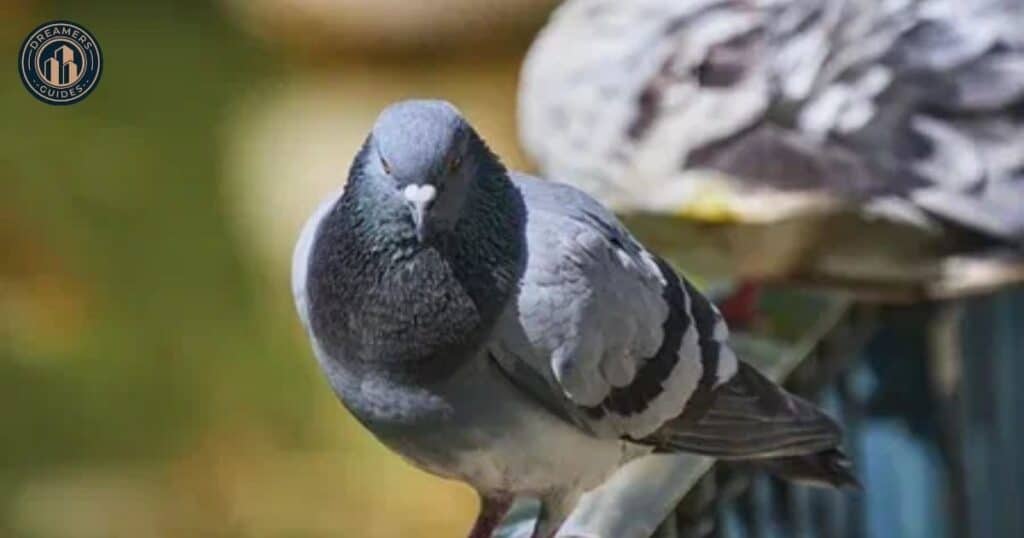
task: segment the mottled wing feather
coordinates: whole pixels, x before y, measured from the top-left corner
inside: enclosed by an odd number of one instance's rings
[[[1024,31],[1024,3],[1014,0],[909,0],[901,3],[878,0],[758,0],[742,3],[726,0],[646,0],[624,3],[613,0],[576,0],[561,7],[533,47],[524,67],[520,96],[520,122],[524,145],[548,176],[576,183],[625,211],[678,212],[710,193],[712,203],[727,203],[740,221],[785,217],[793,211],[820,211],[820,195],[845,206],[923,226],[944,222],[995,240],[1017,242],[1024,238],[1024,203],[1007,204],[1024,194]],[[769,211],[755,201],[769,191],[788,198],[783,210]],[[708,180],[697,172],[708,170],[726,173]]]

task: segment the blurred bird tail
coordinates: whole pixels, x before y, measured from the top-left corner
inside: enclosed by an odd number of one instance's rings
[[[781,478],[820,487],[850,488],[860,490],[861,486],[853,471],[852,464],[843,452],[837,448],[806,455],[760,460],[750,460],[753,464]]]

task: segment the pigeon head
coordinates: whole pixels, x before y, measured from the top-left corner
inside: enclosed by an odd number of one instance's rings
[[[352,165],[344,192],[320,221],[310,252],[307,273],[310,325],[325,353],[361,367],[372,362],[396,374],[439,376],[479,349],[516,289],[525,261],[525,209],[521,195],[504,166],[454,107],[442,101],[404,101],[388,107],[380,115]]]
[[[431,100],[410,100],[391,105],[382,112],[373,127],[362,172],[385,182],[406,204],[415,229],[417,239],[422,243],[453,229],[463,212],[467,197],[481,173],[501,166],[457,109],[447,102]]]

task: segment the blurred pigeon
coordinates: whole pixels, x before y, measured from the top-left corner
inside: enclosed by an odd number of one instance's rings
[[[383,443],[426,471],[467,482],[479,492],[483,504],[472,535],[488,537],[514,496],[530,496],[541,500],[541,515],[533,536],[546,537],[556,530],[582,493],[596,486],[620,466],[655,452],[692,452],[726,459],[757,460],[781,476],[831,485],[856,483],[840,450],[839,426],[810,403],[787,393],[736,357],[728,344],[728,330],[715,307],[662,260],[643,248],[604,206],[574,188],[508,171],[452,105],[438,101],[405,101],[383,110],[353,163],[344,192],[318,209],[301,234],[293,262],[293,288],[300,317],[310,334],[315,354],[342,403]]]
[[[695,263],[724,259],[728,264],[707,263],[711,272],[732,269],[742,277],[769,279],[804,279],[885,284],[923,284],[940,295],[943,275],[964,289],[1024,278],[1018,255],[1024,242],[1024,1],[1004,0],[570,0],[557,10],[534,44],[523,67],[520,94],[520,127],[523,144],[547,177],[579,186],[620,212],[638,235],[674,260],[676,253]],[[1006,252],[979,265],[949,254]]]

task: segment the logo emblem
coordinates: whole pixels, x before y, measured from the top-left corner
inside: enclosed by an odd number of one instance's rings
[[[102,55],[96,38],[81,26],[67,21],[51,21],[36,28],[25,40],[20,50],[19,69],[22,80],[29,92],[44,103],[55,105],[68,105],[81,101],[97,86],[102,70]]]

